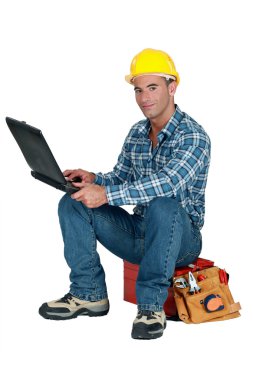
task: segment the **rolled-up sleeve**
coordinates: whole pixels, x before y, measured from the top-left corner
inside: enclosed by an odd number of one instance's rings
[[[113,188],[113,186],[122,184],[130,178],[132,171],[131,163],[131,159],[130,159],[127,146],[128,144],[128,137],[127,137],[124,143],[120,154],[118,158],[117,162],[112,171],[104,174],[102,173],[96,173],[95,182],[97,184],[103,186],[108,186]]]

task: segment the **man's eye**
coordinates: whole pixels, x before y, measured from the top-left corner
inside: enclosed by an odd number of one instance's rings
[[[155,91],[157,87],[155,86],[151,86],[153,87],[149,87],[150,91]]]
[[[142,90],[138,89],[133,90],[135,91],[135,94],[138,94],[142,92],[140,91]]]

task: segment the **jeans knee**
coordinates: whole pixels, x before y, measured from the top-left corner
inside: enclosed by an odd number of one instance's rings
[[[65,194],[60,200],[58,206],[58,212],[59,216],[61,216],[65,215],[70,206],[72,200],[70,196],[67,194]]]
[[[166,197],[157,197],[153,199],[152,199],[149,204],[149,209],[154,210],[152,209],[157,210],[160,212],[162,212],[165,208],[165,210],[169,209],[170,210],[174,210],[178,209],[179,204],[175,199]]]
[[[71,198],[70,195],[66,194],[60,199],[58,206],[58,213],[60,220],[65,218],[69,219],[78,215],[86,220],[90,220],[92,214],[92,210],[87,208],[82,202],[79,202]]]
[[[156,197],[158,198],[154,198],[149,204],[149,208],[148,206],[146,217],[147,216],[153,220],[166,221],[168,222],[169,218],[173,215],[177,213],[178,213],[180,205],[179,204],[175,199],[164,197]]]

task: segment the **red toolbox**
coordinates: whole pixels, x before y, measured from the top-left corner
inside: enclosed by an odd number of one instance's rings
[[[135,264],[132,264],[124,260],[124,300],[132,303],[136,304],[136,291],[135,286],[139,268],[139,266]],[[203,258],[198,258],[197,260],[188,266],[184,267],[176,268],[175,273],[174,271],[174,276],[179,276],[184,274],[190,271],[194,272],[195,271],[200,270],[214,266],[214,262]],[[168,290],[168,296],[164,304],[164,310],[167,317],[172,317],[177,315],[177,311],[174,299],[174,294],[173,289],[171,286]]]

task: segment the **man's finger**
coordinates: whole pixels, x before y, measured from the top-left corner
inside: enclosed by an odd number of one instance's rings
[[[85,183],[81,182],[74,182],[74,180],[71,184],[76,187],[78,188],[82,188],[85,187]]]
[[[64,171],[63,174],[65,177],[69,176],[73,171],[73,170],[68,169]]]
[[[71,195],[71,198],[75,200],[79,200],[82,196],[83,194],[82,189],[76,192]]]

